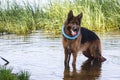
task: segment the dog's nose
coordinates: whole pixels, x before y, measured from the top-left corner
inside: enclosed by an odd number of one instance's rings
[[[73,31],[77,31],[79,29],[76,27],[77,26],[73,27]]]

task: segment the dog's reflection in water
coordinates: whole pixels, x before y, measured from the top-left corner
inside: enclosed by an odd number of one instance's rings
[[[91,61],[92,60],[88,60],[86,61],[82,64],[81,69],[80,71],[77,71],[75,66],[73,66],[73,71],[70,71],[70,69],[65,69],[64,72],[64,76],[63,80],[99,80],[99,78],[101,74],[101,64],[103,64],[99,61],[95,60]]]

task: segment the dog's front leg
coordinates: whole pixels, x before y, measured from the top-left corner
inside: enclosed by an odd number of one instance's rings
[[[64,62],[65,68],[69,68],[69,63],[71,55],[71,53],[66,47],[64,50],[65,57]]]
[[[72,55],[73,53],[73,60],[72,65],[74,69],[76,66],[76,64],[77,52],[73,52]]]

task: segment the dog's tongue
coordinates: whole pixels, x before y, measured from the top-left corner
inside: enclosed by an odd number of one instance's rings
[[[77,34],[76,31],[72,31],[71,29],[71,33],[73,37],[74,36]]]

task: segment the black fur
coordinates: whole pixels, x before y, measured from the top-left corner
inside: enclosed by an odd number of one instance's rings
[[[83,44],[88,41],[100,40],[99,39],[99,37],[93,32],[83,27],[81,27],[81,32],[82,36],[81,43]]]

